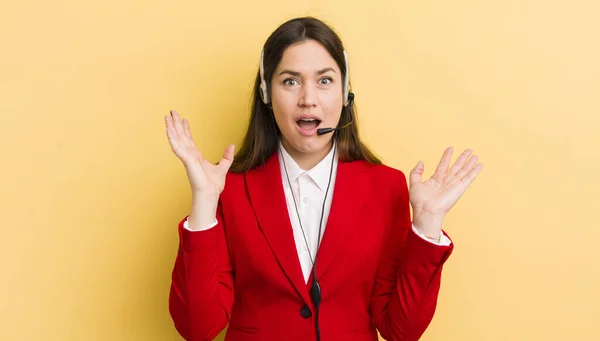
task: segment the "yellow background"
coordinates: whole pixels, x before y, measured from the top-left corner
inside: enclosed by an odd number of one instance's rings
[[[171,152],[164,134],[163,116],[174,108],[191,120],[192,130],[202,151],[216,162],[228,142],[239,143],[247,121],[249,96],[263,42],[277,25],[294,16],[315,15],[332,24],[346,44],[363,137],[388,164],[408,172],[422,158],[429,177],[446,145],[474,149],[486,167],[444,223],[457,248],[445,268],[438,310],[423,340],[596,340],[600,318],[599,146],[600,106],[600,3],[592,0],[554,1],[531,0],[481,1],[273,1],[32,1],[3,1],[0,7],[0,157],[2,161],[0,181],[0,340],[179,340],[168,313],[170,275],[177,244],[176,224],[189,210],[190,194],[183,167]]]

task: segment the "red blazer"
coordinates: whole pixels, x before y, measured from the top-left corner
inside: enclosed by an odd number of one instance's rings
[[[173,272],[169,303],[170,312],[176,328],[187,341],[212,340],[228,325],[225,341],[276,340],[304,341],[316,339],[314,306],[309,294],[312,278],[305,284],[299,262],[286,203],[277,152],[264,165],[244,174],[228,173],[217,211],[218,224],[210,230],[193,232],[183,228],[183,219],[179,225],[180,245]],[[319,320],[322,341],[377,341],[377,330],[387,340],[410,341],[419,339],[434,316],[439,289],[442,266],[451,253],[454,246],[438,246],[422,239],[412,231],[406,178],[402,172],[383,165],[373,166],[364,161],[346,162],[339,161],[331,210],[316,261],[317,276],[322,292]]]

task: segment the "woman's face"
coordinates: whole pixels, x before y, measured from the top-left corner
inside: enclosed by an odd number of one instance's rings
[[[288,47],[284,52],[282,58],[273,75],[271,83],[271,102],[276,122],[283,135],[283,142],[288,152],[308,154],[316,153],[321,154],[329,151],[332,134],[317,135],[317,128],[336,127],[339,121],[343,104],[343,84],[341,72],[336,62],[321,44],[313,40],[307,40]]]

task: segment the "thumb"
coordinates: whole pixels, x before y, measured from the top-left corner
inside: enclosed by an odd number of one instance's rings
[[[229,145],[228,145],[223,154],[223,156],[219,162],[218,165],[221,170],[225,172],[229,169],[234,159],[234,155],[235,145],[231,144]]]
[[[414,167],[410,173],[410,182],[411,186],[414,184],[422,182],[421,181],[421,177],[424,171],[424,163],[420,160],[415,167]]]

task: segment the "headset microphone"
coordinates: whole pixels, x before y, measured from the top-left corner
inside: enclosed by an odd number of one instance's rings
[[[340,130],[347,127],[353,123],[351,120],[350,122],[340,127],[336,128],[330,128],[332,127],[326,128],[321,128],[317,129],[317,133],[318,135],[322,135],[338,130]],[[350,111],[352,110],[352,106],[354,101],[354,95],[351,91],[348,94],[348,104],[350,107]],[[351,114],[352,116],[352,111]]]

